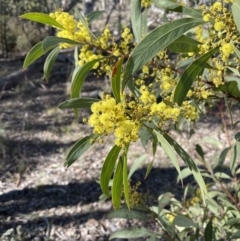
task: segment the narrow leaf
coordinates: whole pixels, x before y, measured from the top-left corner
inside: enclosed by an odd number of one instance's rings
[[[192,175],[192,171],[187,167],[182,170],[181,171],[181,175],[182,179],[183,179],[191,175]],[[180,178],[178,175],[177,182],[179,182]]]
[[[157,149],[158,141],[156,137],[157,136],[152,135],[152,147],[153,155],[153,159],[149,165],[148,165],[146,173],[144,179],[146,179],[150,173],[152,169],[155,158],[156,151]],[[150,131],[149,133],[151,133]]]
[[[77,41],[66,38],[64,38],[53,36],[49,36],[47,37],[43,40],[42,47],[44,53],[45,53],[53,48],[58,46],[61,43],[65,43],[73,45],[78,45],[83,43]]]
[[[75,99],[71,99],[64,102],[59,105],[58,108],[62,109],[79,108],[90,108],[92,104],[99,101],[99,99],[89,98],[73,98]]]
[[[200,172],[198,169],[198,168],[195,163],[185,150],[174,140],[166,133],[164,133],[166,132],[162,133],[164,137],[175,150],[182,159],[187,165],[192,172],[193,175],[195,179],[198,184],[202,194],[202,197],[205,204],[205,197],[207,196],[207,192],[206,185]]]
[[[179,106],[181,106],[182,102],[183,102],[188,92],[196,78],[202,71],[204,69],[205,65],[207,62],[218,49],[218,47],[217,47],[213,49],[201,56],[190,64],[184,72],[181,77],[175,89],[174,96],[174,102],[178,103]]]
[[[231,180],[232,178],[227,174],[222,172],[218,172],[213,175],[217,178],[223,179],[227,179]]]
[[[233,176],[235,174],[235,170],[237,166],[240,155],[240,142],[237,142],[233,147],[232,149],[230,163],[230,169]]]
[[[235,75],[240,76],[240,74],[238,69],[227,66],[228,69],[232,71]]]
[[[196,144],[195,149],[196,151],[200,156],[204,161],[204,152],[202,148],[199,144]]]
[[[131,76],[135,74],[139,70],[157,54],[177,39],[183,34],[190,29],[204,23],[203,19],[186,18],[182,18],[184,19],[179,19],[163,25],[155,29],[139,42],[139,44],[135,47],[130,56],[127,63],[124,75],[125,82],[127,82]]]
[[[56,28],[64,29],[63,26],[60,25],[56,20],[52,18],[47,14],[35,12],[31,12],[33,13],[26,13],[20,16],[22,18],[30,20],[36,22],[49,25]]]
[[[44,70],[44,75],[46,79],[47,80],[48,80],[52,69],[57,57],[59,53],[59,47],[56,47],[56,48],[52,50],[46,59],[44,65],[43,72]]]
[[[164,137],[164,136],[155,130],[153,130],[153,133],[156,137],[158,141],[158,142],[170,159],[172,163],[176,169],[182,181],[181,175],[181,172],[179,163],[176,156],[174,152],[174,150],[167,140]]]
[[[44,54],[43,50],[42,49],[42,42],[40,42],[33,47],[32,48],[28,53],[24,61],[23,68],[24,69],[25,69],[30,65]]]
[[[120,206],[121,200],[122,189],[123,181],[123,159],[122,155],[119,159],[116,170],[114,175],[112,189],[112,200],[114,208],[114,209],[118,210]]]
[[[239,15],[240,11],[240,0],[234,0],[232,6],[232,12],[234,20],[235,23],[237,27],[239,32],[240,32],[240,13]]]
[[[146,150],[146,147],[151,136],[151,135],[147,129],[145,128],[147,127],[142,126],[139,132],[139,134],[141,141],[142,145]]]
[[[238,58],[240,59],[240,52],[236,47],[232,41],[231,43]]]
[[[82,15],[80,11],[76,10],[76,13],[79,19],[79,20],[83,25],[87,31],[91,34],[93,38],[96,38],[94,34],[92,32],[89,27],[89,23],[85,20],[84,16]]]
[[[181,36],[168,46],[168,49],[173,52],[180,53],[198,52],[198,49],[199,51],[198,45],[201,44],[201,43],[197,41],[186,35],[183,35]]]
[[[132,0],[131,3],[131,22],[134,35],[135,39],[138,44],[143,37],[143,27],[144,27],[142,23],[143,19],[142,17],[142,13],[141,9],[142,9],[141,5],[141,1],[139,0]],[[144,11],[146,11],[145,9]]]
[[[235,97],[240,98],[240,80],[238,81],[228,81],[226,77],[224,84],[219,86],[216,88],[215,89],[223,92],[224,93],[228,94]]]
[[[131,167],[129,171],[128,178],[129,180],[133,174],[145,160],[147,156],[148,155],[141,155],[140,157],[135,160]]]
[[[66,162],[63,165],[68,167],[73,163],[85,152],[89,149],[93,142],[91,142],[91,140],[95,140],[97,137],[97,135],[93,134],[90,135],[85,137],[76,142],[73,146],[68,153],[66,158]]]
[[[240,218],[231,218],[233,219],[229,219],[224,225],[224,226],[229,225],[231,226],[236,224],[240,224]]]
[[[174,218],[173,225],[176,225],[180,227],[192,227],[190,226],[194,227],[198,227],[196,223],[195,223],[190,219],[182,215],[178,215]]]
[[[105,12],[106,11],[100,10],[99,11],[95,11],[88,14],[86,17],[88,20],[88,24],[90,24],[95,20],[102,16]]]
[[[129,192],[128,173],[127,159],[127,155],[125,152],[123,155],[123,181],[124,193],[125,201],[130,211],[130,207]]]
[[[238,132],[235,134],[235,138],[237,142],[240,142],[240,132]]]
[[[224,149],[221,153],[218,159],[217,157],[216,160],[214,163],[213,168],[215,168],[219,166],[220,167],[223,165],[229,150],[232,148],[228,147]]]
[[[211,218],[207,225],[205,229],[204,234],[205,241],[213,241],[213,229],[212,224],[212,220]]]
[[[202,16],[202,11],[200,10],[195,9],[191,7],[185,6],[183,6],[179,3],[174,2],[176,1],[170,0],[152,0],[154,4],[158,7],[175,12],[177,12],[197,18],[201,18]]]
[[[116,231],[110,235],[109,240],[111,240],[115,238],[123,238],[127,239],[134,238],[142,238],[147,237],[152,235],[152,231],[148,231],[148,230],[142,227],[138,228],[139,227],[130,227],[132,228],[128,228]]]
[[[235,232],[231,238],[232,239],[239,239],[240,237],[240,230],[239,230]]]
[[[172,193],[168,192],[166,193],[165,193],[159,196],[158,199],[158,214],[160,214],[160,213],[165,206],[167,206],[170,202],[170,200],[175,196]]]
[[[111,76],[111,83],[112,91],[114,96],[118,103],[119,102],[121,101],[121,76],[122,68],[123,58],[120,58],[116,64],[115,65],[112,71]]]
[[[79,67],[75,68],[75,71],[72,77],[72,81],[70,97],[73,99],[74,98],[78,98],[80,95],[81,89],[87,75],[94,65],[94,64],[98,62],[103,58],[99,59],[93,60],[87,63],[82,66],[77,66]],[[78,112],[76,108],[75,111],[75,115],[78,116]]]
[[[117,159],[120,151],[121,149],[122,148],[115,145],[108,154],[103,164],[100,176],[100,184],[102,191],[105,195],[109,197],[110,196],[109,191],[109,182],[111,178],[115,165]]]

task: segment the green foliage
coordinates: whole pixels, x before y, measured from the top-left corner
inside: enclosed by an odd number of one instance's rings
[[[197,76],[201,76],[200,74],[205,67],[205,65],[209,59],[217,50],[217,48],[216,48],[214,49],[213,49],[201,56],[190,64],[188,67],[181,76],[181,77],[176,87],[174,94],[174,100],[178,105],[182,105],[183,102],[185,98],[193,83]]]
[[[66,158],[65,166],[70,166],[96,142],[102,143],[105,136],[113,133],[115,141],[103,164],[100,176],[100,185],[104,198],[111,198],[115,212],[110,212],[106,217],[115,218],[136,219],[140,221],[151,220],[158,228],[157,232],[141,227],[134,227],[114,232],[109,238],[137,238],[144,237],[149,241],[159,238],[170,240],[196,240],[203,238],[208,241],[217,240],[232,240],[240,237],[239,229],[240,217],[239,161],[240,155],[240,132],[236,133],[233,145],[224,148],[215,160],[206,160],[204,150],[197,142],[195,150],[201,160],[195,160],[183,149],[182,144],[174,140],[168,131],[173,125],[178,130],[185,121],[196,122],[203,106],[207,103],[211,105],[222,99],[226,99],[226,106],[230,112],[229,104],[240,103],[240,82],[239,65],[240,61],[239,4],[238,0],[232,3],[232,14],[218,1],[209,8],[205,6],[200,9],[195,9],[172,0],[152,1],[156,6],[164,9],[166,14],[170,11],[190,16],[190,18],[180,18],[170,22],[166,20],[163,25],[157,26],[148,34],[147,12],[151,2],[144,0],[133,0],[131,7],[132,34],[130,28],[124,28],[119,41],[115,40],[107,26],[96,36],[90,29],[89,24],[100,17],[103,12],[99,11],[90,14],[85,17],[78,13],[78,20],[74,20],[73,16],[57,11],[49,15],[38,13],[25,13],[22,17],[38,22],[50,25],[58,29],[57,36],[49,36],[32,48],[24,61],[24,69],[53,48],[47,58],[44,67],[44,74],[48,79],[53,65],[61,48],[75,47],[75,68],[72,78],[70,99],[59,105],[60,109],[73,108],[77,117],[79,108],[90,108],[92,112],[89,118],[83,120],[94,129],[92,134],[82,138],[71,148]],[[169,158],[179,174],[178,180],[193,176],[198,187],[197,189],[189,182],[185,188],[182,200],[176,200],[173,193],[167,192],[158,197],[158,206],[149,206],[144,197],[137,189],[138,185],[132,187],[130,179],[133,174],[146,158],[144,155],[138,158],[130,168],[128,168],[128,153],[131,142],[135,141],[140,138],[144,148],[148,148],[151,141],[153,158],[146,171],[146,177],[151,174],[157,148],[159,145]],[[98,76],[104,75],[109,77],[112,95],[103,93],[100,100],[89,98],[81,98],[81,91],[86,77],[91,70]],[[187,166],[181,169],[176,155],[178,155]],[[173,53],[179,55],[176,61],[168,57]],[[238,119],[233,127],[239,123]],[[208,138],[208,142],[215,142]]]

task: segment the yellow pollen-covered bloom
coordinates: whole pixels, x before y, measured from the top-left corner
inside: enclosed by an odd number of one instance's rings
[[[214,24],[214,28],[216,31],[220,31],[224,29],[225,27],[225,26],[224,22],[220,21],[216,21]]]
[[[215,2],[212,6],[213,11],[222,11],[222,3],[220,2]]]
[[[149,8],[151,6],[152,2],[152,0],[141,0],[141,6],[147,8]]]

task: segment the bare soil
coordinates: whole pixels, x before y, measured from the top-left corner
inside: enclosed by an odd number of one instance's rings
[[[74,142],[92,132],[81,120],[91,113],[87,110],[81,110],[79,120],[76,120],[72,110],[66,110],[62,111],[57,108],[59,104],[68,98],[67,91],[68,81],[72,68],[68,63],[56,66],[49,82],[44,81],[41,72],[37,72],[32,76],[22,81],[14,88],[2,91],[0,102],[0,113],[1,123],[4,127],[6,135],[4,143],[4,152],[0,154],[0,240],[79,240],[83,241],[108,240],[109,234],[121,227],[126,227],[132,224],[122,220],[110,220],[104,219],[104,215],[112,208],[110,201],[100,202],[99,198],[101,191],[97,182],[104,158],[112,146],[112,137],[107,137],[103,145],[97,144],[68,169],[64,168],[65,155]],[[151,200],[156,200],[159,195],[165,192],[172,192],[179,199],[183,191],[182,185],[176,183],[177,174],[169,160],[161,150],[157,151],[154,167],[150,176],[144,180],[147,165],[152,159],[150,148],[144,149],[139,141],[131,146],[129,157],[129,165],[137,158],[146,152],[148,156],[144,165],[133,175],[133,182],[140,180],[142,184],[139,190],[144,192],[148,190],[151,195]],[[213,111],[195,125],[195,132],[189,140],[186,127],[181,134],[171,131],[173,137],[196,159],[195,143],[201,144],[208,157],[213,159],[221,148],[228,145],[226,134],[222,129],[222,119],[217,109]],[[92,76],[86,80],[83,90],[84,94],[88,95],[93,91],[105,88],[105,81]],[[2,77],[15,68],[19,68],[19,62],[1,65]],[[230,141],[239,126],[234,130],[229,129]],[[237,107],[234,113],[235,120],[239,117],[240,111]],[[230,124],[228,116],[224,110],[225,120],[229,128]],[[185,165],[180,160],[181,166]]]

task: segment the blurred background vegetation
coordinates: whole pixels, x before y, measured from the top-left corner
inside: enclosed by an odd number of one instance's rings
[[[31,47],[40,41],[44,38],[49,35],[54,35],[54,31],[51,27],[45,26],[41,24],[35,23],[30,21],[20,20],[19,16],[25,13],[30,12],[36,12],[49,13],[58,9],[70,12],[77,6],[79,10],[86,11],[91,11],[94,3],[98,1],[94,0],[87,0],[83,1],[79,0],[41,0],[43,1],[35,0],[1,0],[0,3],[0,57],[4,58],[8,57],[10,53],[14,52],[17,53],[25,51],[27,52]],[[103,3],[105,1],[99,1]]]

